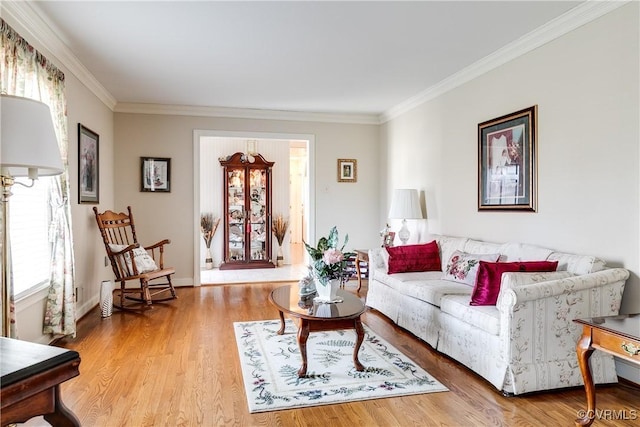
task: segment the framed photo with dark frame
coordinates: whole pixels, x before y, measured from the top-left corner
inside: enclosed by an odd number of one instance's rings
[[[337,159],[337,166],[338,182],[357,182],[357,160],[353,159]]]
[[[99,135],[78,122],[78,203],[88,203],[95,204],[99,203]]]
[[[141,157],[141,192],[170,192],[171,166],[171,158]]]
[[[537,125],[537,105],[478,124],[478,211],[503,210],[529,211],[535,212],[537,208],[537,155],[536,151]]]

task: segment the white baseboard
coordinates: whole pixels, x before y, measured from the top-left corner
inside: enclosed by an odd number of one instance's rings
[[[618,376],[636,384],[640,384],[640,366],[627,361],[623,359],[615,358],[616,371]]]
[[[98,295],[93,297],[88,301],[81,305],[76,307],[76,319],[79,319],[85,315],[90,311],[97,305],[100,303],[99,297]]]
[[[190,278],[172,278],[172,282],[175,287],[190,287],[194,286],[194,281],[193,277],[188,277]]]

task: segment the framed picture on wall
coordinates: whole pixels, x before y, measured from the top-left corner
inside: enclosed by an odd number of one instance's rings
[[[78,122],[78,203],[90,203],[95,204],[99,203],[99,135]]]
[[[171,158],[141,157],[141,192],[170,192],[171,164]]]
[[[357,160],[353,159],[338,159],[337,164],[338,182],[357,182]]]
[[[536,211],[537,195],[537,157],[536,152],[537,124],[536,120],[537,112],[537,105],[478,124],[478,211],[501,210]]]

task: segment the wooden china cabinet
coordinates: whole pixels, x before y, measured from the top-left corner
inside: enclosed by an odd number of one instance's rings
[[[271,189],[272,169],[274,162],[267,161],[259,154],[249,156],[244,153],[239,152],[219,160],[223,170],[224,226],[224,259],[220,267],[221,270],[230,269],[271,268],[275,266],[272,260],[272,216]]]

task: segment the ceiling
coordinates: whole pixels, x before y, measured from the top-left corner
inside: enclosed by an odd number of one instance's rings
[[[579,5],[581,1],[414,1],[410,2],[386,1],[365,2],[311,1],[290,2],[204,1],[45,1],[32,3],[36,11],[118,104],[132,103],[344,114],[381,114],[435,85]]]

